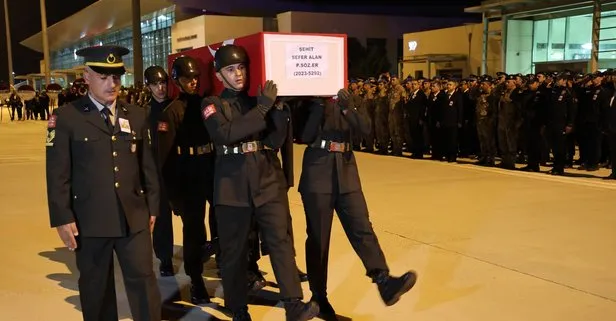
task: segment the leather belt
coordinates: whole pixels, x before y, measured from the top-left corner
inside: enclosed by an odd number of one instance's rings
[[[211,154],[214,150],[214,148],[212,143],[208,143],[210,144],[205,145],[185,147],[177,146],[177,151],[178,155],[192,155],[190,156],[198,155]]]
[[[318,148],[326,150],[330,152],[339,152],[343,153],[346,152],[351,151],[351,144],[347,142],[338,142],[327,140],[319,140],[312,144],[311,147]]]
[[[223,155],[236,154],[244,154],[251,153],[263,150],[274,150],[271,148],[266,146],[260,141],[250,141],[248,142],[243,142],[236,145],[229,145],[231,146],[224,145],[216,147],[217,152]]]

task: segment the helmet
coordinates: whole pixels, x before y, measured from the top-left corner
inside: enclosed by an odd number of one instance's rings
[[[145,83],[146,85],[155,84],[159,82],[167,82],[168,78],[167,74],[163,68],[159,66],[151,66],[146,69],[144,73],[144,77]]]
[[[248,56],[244,48],[236,45],[226,45],[219,48],[216,52],[214,59],[214,67],[217,73],[223,68],[230,65],[241,63],[248,64]]]
[[[181,77],[198,77],[200,74],[199,66],[197,62],[194,58],[187,56],[180,56],[174,60],[172,67],[172,78],[177,81]]]

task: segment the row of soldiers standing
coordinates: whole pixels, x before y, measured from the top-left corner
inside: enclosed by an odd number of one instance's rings
[[[602,165],[612,169],[611,179],[616,178],[613,165],[616,140],[616,109],[612,108],[615,91],[614,82],[616,78],[612,70],[584,75],[570,72],[549,73],[541,72],[529,75],[497,73],[496,78],[486,75],[479,77],[472,75],[464,80],[436,77],[431,80],[407,78],[401,81],[396,77],[370,78],[366,81],[351,80],[349,89],[372,121],[373,134],[365,137],[354,136],[354,146],[358,151],[362,144],[367,152],[373,152],[376,146],[379,154],[388,154],[391,142],[391,155],[401,156],[405,145],[412,158],[421,159],[430,150],[432,160],[455,162],[458,157],[478,156],[478,165],[494,166],[497,155],[502,159],[498,166],[507,169],[514,169],[517,162],[528,163],[522,170],[538,172],[541,165],[547,165],[551,150],[553,157],[551,174],[563,176],[565,167],[573,166],[576,151],[575,146],[579,145],[578,169],[596,172]]]

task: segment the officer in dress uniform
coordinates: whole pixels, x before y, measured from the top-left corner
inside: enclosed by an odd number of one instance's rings
[[[336,313],[327,298],[327,283],[328,261],[331,229],[334,210],[336,211],[349,240],[366,268],[367,274],[378,287],[381,297],[387,306],[395,304],[403,294],[410,290],[416,281],[416,273],[407,271],[401,278],[391,277],[385,258],[371,225],[354,155],[351,146],[352,131],[357,131],[365,135],[370,129],[370,125],[366,117],[357,110],[347,90],[342,89],[338,93],[338,100],[316,101],[313,105],[302,136],[302,141],[309,144],[304,153],[299,189],[304,207],[307,221],[306,260],[310,288],[313,295],[311,301],[318,303],[321,311],[320,317],[327,320],[335,319]]]
[[[287,125],[290,115],[288,110],[273,107],[277,96],[276,84],[267,80],[258,97],[247,96],[247,78],[248,57],[243,47],[228,45],[217,50],[214,59],[214,66],[218,80],[222,82],[225,88],[220,97],[208,97],[202,101],[202,117],[216,147],[217,152],[214,183],[214,201],[220,239],[222,278],[226,306],[233,312],[233,320],[251,320],[247,306],[247,271],[249,244],[248,239],[254,222],[259,227],[260,235],[270,251],[270,258],[284,304],[287,320],[308,321],[318,315],[318,305],[311,303],[306,304],[301,301],[303,296],[297,271],[293,247],[288,231],[287,200],[281,176],[281,165],[276,152],[287,139]]]
[[[409,98],[405,106],[408,116],[407,120],[410,132],[411,142],[410,150],[412,154],[410,158],[417,159],[423,159],[424,155],[424,141],[423,128],[426,121],[427,105],[427,97],[421,89],[419,82],[416,80],[410,80],[410,89]]]
[[[553,175],[564,175],[564,170],[566,159],[566,135],[572,132],[575,121],[577,109],[570,91],[566,86],[566,82],[572,76],[567,72],[563,72],[556,77],[556,82],[549,98],[547,113],[547,120],[546,133],[551,146],[554,157],[553,169],[549,173]]]
[[[152,151],[157,163],[157,169],[160,169],[160,164],[158,164],[158,145],[159,141],[158,126],[164,108],[168,106],[171,101],[167,95],[168,75],[162,67],[158,66],[151,66],[145,70],[144,75],[145,83],[151,94],[150,100],[146,107],[152,138]],[[173,251],[173,239],[172,212],[164,189],[161,185],[160,206],[160,211],[153,232],[153,246],[156,257],[160,260],[159,272],[161,276],[173,276],[174,272],[172,263]],[[162,180],[162,174],[159,170],[159,180]]]
[[[48,121],[46,148],[46,165],[48,200],[51,226],[56,228],[61,239],[68,249],[75,252],[77,267],[80,273],[78,284],[83,318],[87,321],[118,321],[114,280],[113,253],[117,256],[122,273],[133,320],[161,321],[161,297],[153,270],[151,238],[151,233],[159,208],[159,187],[156,166],[151,151],[150,129],[143,109],[117,101],[121,75],[125,73],[122,57],[130,51],[126,48],[115,46],[87,47],[76,52],[85,59],[84,77],[89,86],[89,94],[57,109]]]
[[[159,160],[162,170],[164,187],[168,194],[173,211],[182,218],[183,226],[183,246],[184,268],[186,273],[191,279],[191,301],[195,304],[202,304],[211,302],[202,276],[203,270],[203,256],[202,249],[206,246],[207,236],[205,222],[206,201],[210,202],[210,223],[211,231],[215,231],[215,221],[212,210],[214,162],[215,157],[209,134],[201,119],[200,110],[201,97],[198,92],[200,71],[196,60],[187,56],[181,56],[174,61],[172,67],[172,77],[180,91],[179,96],[165,108],[157,128],[159,135]]]

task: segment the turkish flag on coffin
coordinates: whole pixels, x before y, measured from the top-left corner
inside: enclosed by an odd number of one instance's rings
[[[257,88],[267,80],[273,80],[277,84],[279,96],[331,96],[336,95],[337,91],[347,85],[347,62],[346,35],[332,34],[310,34],[259,33],[230,40],[219,43],[174,54],[168,56],[168,65],[170,70],[175,59],[182,55],[190,56],[199,61],[201,69],[200,86],[200,92],[201,96],[218,95],[224,89],[223,84],[216,78],[213,66],[213,58],[217,49],[224,45],[233,44],[244,47],[249,57],[248,86],[250,95],[257,95]],[[172,81],[169,87],[169,97],[176,97],[180,90]]]

